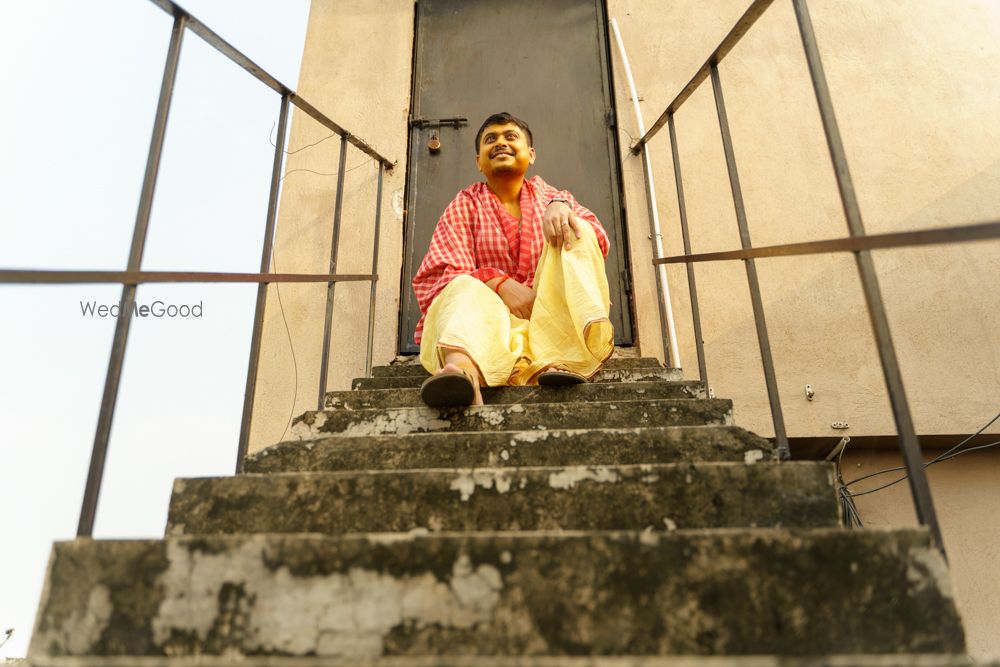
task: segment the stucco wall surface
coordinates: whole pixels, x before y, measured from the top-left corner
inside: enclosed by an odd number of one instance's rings
[[[813,0],[810,5],[867,230],[874,233],[995,219],[1000,198],[1000,126],[989,121],[1000,102],[995,63],[1000,61],[1000,5],[980,0],[863,3]],[[720,67],[753,244],[757,245],[841,237],[847,232],[790,4],[777,1]],[[996,307],[1000,242],[875,252],[875,259],[918,432],[967,433],[984,420],[1000,390],[1000,311]],[[843,254],[757,261],[788,432],[794,436],[836,435],[832,422],[848,422],[850,435],[893,433],[893,423],[852,256]],[[314,0],[298,89],[305,97],[400,165],[385,181],[375,352],[377,364],[391,358],[395,349],[402,243],[402,216],[414,5],[401,0]],[[609,15],[619,20],[648,124],[654,121],[750,3],[745,0],[650,2],[643,0],[608,0]],[[326,287],[285,285],[280,292],[295,354],[294,363],[273,287],[269,299],[251,450],[279,440],[289,417],[315,405]],[[773,434],[742,262],[723,262],[696,266],[710,383],[717,395],[735,399],[738,423],[765,435]],[[710,83],[706,82],[677,114],[678,141],[694,252],[736,248],[739,241]],[[275,262],[281,271],[323,271],[328,263],[336,177],[296,170],[284,180]],[[626,152],[637,132],[619,58],[613,55],[639,344],[643,354],[661,355],[644,190],[639,159]],[[350,149],[339,271],[367,272],[371,254],[375,169],[363,154]],[[363,369],[368,285],[338,285],[329,387],[342,388]],[[669,142],[665,129],[650,146],[667,255],[682,252]],[[683,364],[687,377],[697,377],[685,269],[674,265],[668,270]],[[287,169],[335,173],[339,140],[333,138],[289,156]],[[289,150],[296,151],[330,134],[314,121],[295,113]],[[806,383],[816,391],[814,401],[805,400]]]
[[[935,507],[945,543],[955,598],[966,631],[967,649],[971,657],[984,659],[1000,655],[1000,580],[995,573],[1000,553],[1000,512],[1000,487],[995,483],[1000,469],[1000,450],[986,450],[966,454],[931,466],[927,470]],[[856,504],[867,528],[915,526],[917,522],[908,484],[902,482],[883,490],[856,498]],[[849,482],[864,475],[903,465],[898,453],[881,451],[848,451],[843,458],[843,478]],[[857,483],[848,487],[855,492],[870,490],[899,478],[900,473],[892,472]],[[928,452],[928,459],[942,452]]]
[[[996,84],[1000,59],[1000,3],[978,0],[864,1],[812,0],[809,4],[867,232],[880,233],[995,220],[1000,216],[1000,87]],[[848,236],[791,3],[777,1],[719,66],[752,241],[757,246]],[[874,257],[917,430],[921,433],[969,433],[993,414],[1000,391],[1000,241],[876,252]],[[794,436],[841,435],[830,424],[847,421],[849,434],[893,434],[894,427],[853,256],[842,254],[756,261],[788,433]],[[619,21],[647,125],[651,124],[689,80],[749,5],[749,0],[676,1],[608,0],[609,15]],[[773,435],[744,266],[739,260],[695,265],[710,385],[717,395],[734,398],[736,422],[763,435]],[[675,115],[693,253],[737,249],[740,243],[711,84],[707,80]],[[627,150],[638,133],[617,49],[612,51],[641,348],[644,355],[661,354],[641,161]],[[684,253],[667,127],[652,140],[651,153],[666,255]],[[682,264],[668,268],[684,375],[698,377],[686,273]],[[815,399],[806,401],[805,384],[813,386]]]
[[[303,98],[399,166],[385,175],[383,186],[373,364],[385,364],[395,355],[403,233],[402,226],[413,31],[413,2],[405,0],[313,0],[298,87]],[[326,304],[326,283],[305,285],[284,284],[269,290],[250,445],[251,453],[288,437],[290,417],[317,407],[321,353]],[[309,116],[293,112],[276,234],[273,270],[282,272],[325,273],[329,269],[340,143],[340,139]],[[370,273],[374,237],[377,167],[372,159],[352,146],[348,147],[337,273]],[[338,283],[335,296],[328,390],[349,388],[350,379],[364,374],[370,291],[368,282]]]

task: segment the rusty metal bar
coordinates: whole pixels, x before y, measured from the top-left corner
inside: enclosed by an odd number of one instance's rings
[[[381,209],[383,186],[383,176],[384,170],[383,165],[379,164],[376,200],[374,236],[374,244],[371,274],[377,275],[379,252]],[[373,280],[371,284],[369,311],[368,330],[365,376],[369,376],[371,373],[373,354],[374,330],[376,295],[377,282]]]
[[[860,250],[855,253],[858,268],[899,438],[900,449],[903,457],[918,519],[921,524],[927,526],[936,545],[946,557],[944,545],[925,471],[921,447],[914,428],[873,260],[869,250]],[[841,137],[806,0],[793,0],[796,17],[821,117],[849,231],[852,237],[861,237],[865,235],[859,204],[850,173],[845,150]]]
[[[137,285],[127,283],[122,286],[122,312],[117,321],[109,362],[77,531],[78,538],[92,536],[113,418],[121,376]],[[158,172],[186,23],[185,15],[177,15],[174,19],[153,128],[128,261],[129,270],[135,271],[139,269],[146,239]]]
[[[672,114],[668,118],[668,125],[678,202],[679,215],[685,256],[689,256],[691,252],[691,246],[685,199],[684,195],[679,152],[676,135],[674,118]],[[694,269],[689,262],[686,267],[692,314],[692,319],[699,372],[699,378],[705,387],[706,395],[708,391],[707,366],[701,325],[699,304]],[[660,260],[654,260],[654,263],[664,263]]]
[[[642,146],[649,142],[668,120],[709,76],[711,67],[721,62],[770,6],[774,0],[755,0],[693,77],[674,99],[651,127],[631,148],[631,152],[637,155]]]
[[[108,283],[131,284],[158,283],[269,283],[360,282],[378,279],[376,275],[370,274],[229,273],[215,272],[124,271],[78,270],[40,270],[0,269],[0,284],[97,284]]]
[[[334,215],[331,248],[330,273],[335,275],[338,258],[345,173],[346,169],[347,138],[342,136],[341,141]],[[325,406],[325,396],[327,388],[327,379],[329,364],[329,348],[332,335],[332,320],[334,305],[336,282],[330,282],[328,286],[321,359],[321,365],[317,409],[322,411]]]
[[[243,408],[235,469],[236,475],[243,472],[245,459],[248,449],[252,416],[262,339],[263,323],[267,297],[268,283],[261,282],[258,285]],[[272,260],[273,240],[277,212],[281,173],[284,160],[284,152],[289,104],[289,94],[284,94],[281,99],[267,210],[260,268],[262,274],[269,272]]]
[[[262,68],[191,14],[178,4],[170,0],[149,0],[155,5],[175,18],[183,16],[189,29],[226,57],[283,97],[287,96],[291,103],[324,126],[342,137],[347,137],[349,142],[363,152],[384,165],[388,170],[392,170],[393,164],[367,144],[320,112],[291,89]]]
[[[746,259],[745,264],[765,380],[772,417],[779,460],[788,459],[790,454],[769,340],[759,283],[754,260]],[[732,139],[725,107],[722,88],[717,66],[712,64],[710,70],[717,111],[742,247],[747,248],[752,246],[737,168]]]
[[[1000,220],[986,223],[871,235],[752,248],[739,250],[672,256],[653,261],[653,264],[673,264],[758,258],[798,256],[878,249],[885,249],[968,242],[1000,239]]]

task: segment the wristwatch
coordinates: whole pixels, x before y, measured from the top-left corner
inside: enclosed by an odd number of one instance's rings
[[[567,206],[571,206],[569,200],[563,197],[554,197],[549,201],[549,205],[551,205],[551,203],[558,202],[562,202],[566,204]]]

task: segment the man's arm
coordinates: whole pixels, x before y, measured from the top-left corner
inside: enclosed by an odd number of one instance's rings
[[[547,204],[543,220],[543,231],[546,241],[557,247],[569,248],[572,237],[580,238],[579,221],[585,221],[593,228],[600,248],[605,258],[609,254],[610,243],[606,232],[594,213],[579,203],[570,192],[554,188],[538,178],[542,200]],[[565,198],[566,202],[552,200]]]
[[[459,194],[448,206],[435,227],[428,251],[412,281],[412,285],[422,313],[426,314],[434,298],[458,275],[472,275],[496,291],[513,314],[527,318],[530,314],[535,291],[511,279],[504,280],[498,291],[497,286],[506,275],[501,269],[490,267],[477,267],[470,224],[475,214],[475,205],[467,195]]]
[[[431,239],[428,251],[412,281],[412,286],[422,313],[426,313],[433,299],[458,275],[473,275],[481,280],[486,281],[503,273],[497,269],[477,269],[470,226],[470,222],[474,215],[474,205],[468,196],[460,193],[447,207],[437,223]]]

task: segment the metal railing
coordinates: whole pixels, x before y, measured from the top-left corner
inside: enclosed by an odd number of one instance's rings
[[[693,263],[741,259],[745,262],[758,341],[779,458],[788,459],[789,449],[754,258],[817,254],[848,251],[854,253],[879,356],[919,523],[928,527],[936,547],[944,554],[944,546],[925,471],[919,442],[914,427],[876,273],[870,251],[874,249],[975,241],[1000,238],[1000,221],[969,225],[867,236],[865,232],[806,0],[791,0],[794,10],[850,236],[846,238],[753,248],[749,233],[731,133],[729,128],[718,65],[775,0],[755,0],[702,66],[667,107],[654,124],[632,147],[632,153],[647,158],[647,144],[664,125],[668,126],[673,162],[684,254],[654,258],[653,265],[684,263],[687,267],[695,343],[701,380],[707,386],[707,373]],[[675,113],[702,83],[710,77],[712,85],[742,249],[733,251],[692,254],[674,117]],[[646,174],[647,198],[652,189],[651,174]]]
[[[268,283],[326,282],[328,286],[318,407],[323,408],[327,380],[335,287],[338,282],[371,282],[366,363],[366,375],[371,368],[381,202],[384,171],[393,169],[394,164],[318,110],[227,42],[172,0],[149,0],[174,18],[126,271],[88,271],[0,270],[0,284],[44,284],[119,283],[123,286],[120,311],[116,326],[77,532],[81,538],[92,534],[137,288],[141,283],[186,282],[258,283],[258,287],[235,472],[242,472],[248,445],[259,361]],[[141,271],[141,263],[184,34],[188,29],[281,96],[261,260],[259,273],[242,273]],[[290,103],[341,138],[329,273],[323,274],[269,274],[289,108]],[[340,274],[336,272],[343,199],[346,153],[348,143],[378,162],[373,258],[371,274]]]

